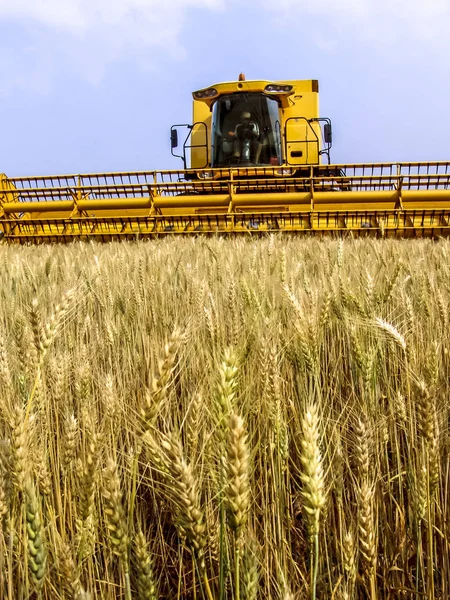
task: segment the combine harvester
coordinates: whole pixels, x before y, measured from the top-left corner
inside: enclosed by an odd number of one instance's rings
[[[238,81],[218,84],[193,93],[193,125],[174,125],[171,129],[172,154],[183,161],[183,170],[8,178],[0,174],[0,234],[5,241],[14,243],[39,242],[66,242],[76,239],[132,239],[170,234],[292,232],[312,234],[333,232],[396,237],[423,236],[446,236],[450,226],[450,162],[330,165],[332,132],[330,119],[318,117],[318,81],[249,81],[241,74]],[[179,151],[180,133],[186,133]]]

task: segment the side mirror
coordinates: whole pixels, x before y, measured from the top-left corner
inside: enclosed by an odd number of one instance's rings
[[[176,129],[171,129],[171,133],[170,137],[171,143],[171,149],[177,148],[178,146],[178,133]]]
[[[332,143],[332,127],[330,123],[326,123],[324,126],[324,139],[325,143],[331,145]]]

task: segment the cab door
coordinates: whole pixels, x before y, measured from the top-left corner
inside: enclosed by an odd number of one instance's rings
[[[316,123],[312,123],[304,117],[296,116],[288,118],[285,122],[285,157],[287,165],[296,165],[319,164],[319,150],[321,137],[320,126]]]

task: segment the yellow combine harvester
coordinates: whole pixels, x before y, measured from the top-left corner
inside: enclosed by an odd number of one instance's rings
[[[193,124],[173,126],[171,130],[172,155],[182,158],[183,170],[9,178],[0,174],[0,231],[4,240],[11,242],[69,241],[77,238],[105,240],[176,234],[221,233],[278,231],[312,233],[347,232],[388,236],[429,236],[446,235],[450,227],[450,162],[336,165],[329,162],[332,134],[330,119],[318,117],[318,81],[247,81],[241,74],[238,81],[218,84],[193,93]],[[185,138],[178,152],[181,129],[185,127]]]

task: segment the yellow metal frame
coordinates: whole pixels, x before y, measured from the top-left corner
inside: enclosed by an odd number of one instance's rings
[[[316,234],[335,232],[380,236],[445,235],[450,231],[450,162],[429,163],[386,163],[374,165],[328,165],[318,166],[283,177],[279,168],[260,168],[207,170],[194,173],[201,178],[193,180],[185,177],[193,174],[180,171],[117,173],[10,178],[0,175],[0,230],[5,241],[15,243],[47,241],[65,241],[90,238],[104,240],[176,234],[221,233],[256,233],[276,231]]]

